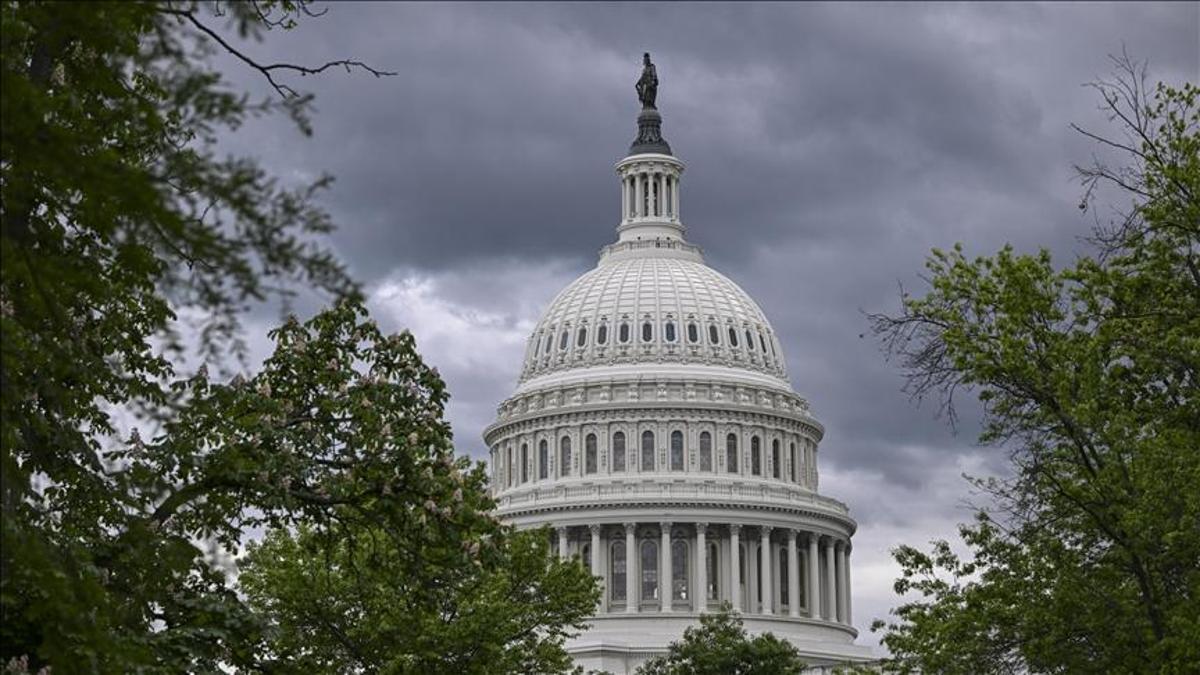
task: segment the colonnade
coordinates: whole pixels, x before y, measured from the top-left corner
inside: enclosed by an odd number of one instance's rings
[[[601,581],[605,592],[597,613],[698,612],[715,610],[722,602],[729,602],[735,610],[747,614],[816,619],[850,625],[851,617],[849,556],[852,549],[847,538],[798,529],[734,523],[625,522],[556,527],[558,556],[578,556]]]
[[[638,218],[660,217],[675,221],[679,221],[679,177],[668,173],[640,171],[627,174],[622,178],[622,220],[628,220]]]

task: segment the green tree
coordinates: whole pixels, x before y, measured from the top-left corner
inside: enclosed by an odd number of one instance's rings
[[[925,297],[904,297],[901,316],[873,316],[875,329],[904,366],[914,395],[939,394],[950,411],[957,390],[975,390],[985,407],[983,440],[1009,453],[1012,477],[976,481],[993,502],[959,530],[970,556],[964,560],[945,542],[936,542],[929,553],[904,545],[894,553],[903,570],[895,591],[918,596],[896,609],[882,641],[894,654],[887,667],[898,672],[981,673],[1050,672],[1090,673],[1191,672],[1200,661],[1200,120],[1196,85],[1146,87],[1145,68],[1122,56],[1116,80],[1094,85],[1122,134],[1115,140],[1080,129],[1129,163],[1116,169],[1100,162],[1079,169],[1086,185],[1085,210],[1104,189],[1112,186],[1132,204],[1115,223],[1096,227],[1093,254],[1056,269],[1047,251],[1022,256],[1007,247],[994,256],[968,260],[961,247],[932,253]]]
[[[296,189],[281,186],[250,159],[218,156],[217,136],[251,117],[280,111],[308,133],[308,97],[288,87],[285,74],[315,74],[337,64],[383,74],[351,60],[310,67],[258,63],[223,35],[257,39],[312,15],[303,3],[92,3],[0,2],[0,406],[0,659],[34,671],[52,665],[54,672],[208,672],[290,665],[272,605],[246,603],[227,558],[252,531],[294,531],[353,557],[360,542],[391,543],[398,573],[433,585],[411,589],[424,603],[458,597],[432,586],[442,577],[462,587],[485,585],[503,559],[531,566],[529,553],[493,520],[480,469],[454,456],[443,410],[447,394],[437,373],[423,364],[408,334],[385,336],[365,317],[356,286],[318,241],[331,222],[310,199],[329,179]],[[297,283],[338,299],[334,307],[304,324],[291,319],[273,333],[275,353],[252,377],[182,372],[183,343],[198,340],[205,363],[224,364],[240,352],[239,317],[251,303],[286,297]],[[208,58],[221,50],[265,76],[278,95],[258,102],[227,86]],[[549,653],[576,613],[560,607],[562,616],[543,616],[528,643]],[[575,568],[546,565],[533,582],[558,583]],[[142,431],[118,435],[118,420],[131,414]],[[588,599],[587,577],[567,601]],[[444,616],[444,631],[462,630],[462,624]],[[494,612],[518,611],[496,600]]]
[[[667,654],[652,658],[639,668],[638,675],[785,675],[801,673],[806,667],[794,645],[767,632],[751,638],[744,629],[742,620],[726,603],[718,613],[701,615],[700,626],[687,628],[681,641],[672,642]]]

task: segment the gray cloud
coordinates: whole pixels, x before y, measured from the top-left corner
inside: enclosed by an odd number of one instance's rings
[[[594,264],[596,250],[613,239],[619,198],[612,168],[633,138],[637,105],[633,90],[642,51],[651,51],[658,65],[665,136],[688,166],[681,197],[690,239],[704,247],[711,262],[758,299],[784,342],[793,382],[828,428],[821,457],[835,495],[849,503],[861,524],[857,564],[875,571],[857,576],[861,626],[889,605],[887,546],[951,535],[967,490],[958,473],[1003,471],[1001,454],[975,447],[978,407],[963,400],[964,425],[957,436],[900,392],[899,372],[883,359],[861,312],[896,309],[898,282],[917,290],[927,250],[965,241],[969,253],[988,254],[1008,242],[1026,252],[1045,245],[1063,259],[1080,252],[1090,220],[1074,208],[1081,194],[1070,164],[1087,161],[1096,148],[1067,127],[1073,121],[1100,130],[1109,128],[1085,83],[1110,72],[1106,55],[1123,49],[1150,62],[1153,78],[1196,81],[1200,65],[1200,7],[1196,3],[881,5],[849,4],[373,4],[332,4],[328,16],[249,48],[257,55],[308,63],[351,56],[399,73],[388,79],[334,73],[295,82],[317,95],[316,137],[304,140],[277,119],[250,124],[230,140],[231,150],[258,155],[274,172],[296,181],[331,171],[338,181],[324,200],[340,226],[332,244],[373,292],[373,307],[388,327],[411,326],[430,360],[444,371],[455,396],[450,412],[460,446],[482,457],[479,432],[515,383],[524,332],[559,286]],[[251,73],[230,62],[233,81],[264,92]]]

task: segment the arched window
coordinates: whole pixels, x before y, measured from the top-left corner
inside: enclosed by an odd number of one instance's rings
[[[765,354],[767,350],[763,336],[761,332],[758,333],[758,338],[761,351]]]
[[[520,482],[524,483],[528,481],[528,447],[526,443],[522,443],[520,450],[520,463],[521,461],[520,473],[521,477]]]
[[[602,323],[597,330],[597,344],[602,345],[606,344],[607,338],[607,325]]]
[[[773,461],[772,474],[773,478],[777,479],[781,478],[781,464],[780,443],[777,439],[772,441],[772,463]]]
[[[792,482],[798,482],[798,466],[796,452],[796,447],[794,442],[790,442],[789,447],[791,470],[790,474]]]
[[[748,349],[752,351],[754,350],[754,344],[752,335],[749,329],[745,329],[745,339]]]
[[[682,432],[677,430],[672,432],[670,441],[671,445],[671,454],[670,465],[672,471],[682,471],[684,468],[684,459],[683,436]]]
[[[699,335],[697,325],[694,323],[688,323],[687,329],[688,341],[691,343],[695,343],[699,341]]]
[[[565,329],[560,333],[559,350],[565,350],[567,346],[569,332]]]
[[[551,351],[553,336],[552,331],[548,331],[545,338],[545,344],[544,349],[547,354]]]
[[[672,579],[672,600],[687,601],[690,597],[688,585],[688,546],[686,541],[682,539],[674,539],[671,545]]]
[[[720,345],[719,332],[717,326],[713,324],[709,324],[709,342],[713,345]]]
[[[587,474],[593,474],[597,472],[598,459],[597,438],[595,434],[588,434],[585,439],[585,470]]]
[[[538,456],[539,462],[539,479],[546,479],[548,476],[548,466],[549,462],[548,449],[548,442],[544,439],[539,442],[539,452]]]
[[[707,593],[706,598],[709,600],[719,600],[719,549],[718,544],[711,541],[708,545],[708,553],[706,562],[707,566]]]
[[[610,597],[614,602],[622,602],[626,600],[626,585],[627,563],[625,545],[624,540],[615,540],[610,547],[610,568],[611,572]]]
[[[710,433],[706,431],[701,433],[699,439],[700,471],[712,471],[712,438]]]
[[[625,433],[618,431],[613,434],[612,441],[612,470],[615,472],[622,472],[626,471],[626,444]]]
[[[652,324],[648,321],[643,323],[642,328],[641,340],[644,342],[651,342],[653,334],[652,328]]]
[[[738,337],[736,329],[731,326],[728,329],[728,333],[730,346],[736,348],[738,345]]]
[[[676,336],[675,323],[668,321],[665,325],[664,330],[664,334],[666,342],[675,342]]]
[[[646,601],[659,599],[658,568],[659,559],[657,542],[651,538],[641,543],[641,569],[642,585],[641,600]]]
[[[760,440],[758,436],[752,436],[751,441],[751,468],[752,474],[757,476],[762,474],[761,467],[761,453]]]
[[[648,430],[643,432],[641,442],[641,471],[653,471],[655,467],[655,440],[653,431]]]
[[[619,327],[619,333],[618,337],[620,343],[628,343],[630,336],[629,326],[627,322],[622,322]]]
[[[781,547],[779,551],[779,582],[778,586],[779,598],[778,603],[780,607],[785,607],[789,606],[789,595],[788,591],[789,587],[788,564],[788,551],[786,547]]]
[[[754,562],[756,584],[757,588],[756,597],[758,602],[762,604],[763,598],[763,593],[762,559],[764,554],[763,547],[759,546],[755,548],[755,564]]]
[[[577,333],[577,347],[583,347],[586,343],[586,339],[587,331],[586,327],[580,327]]]
[[[738,440],[735,434],[730,433],[727,437],[726,442],[726,459],[727,471],[730,473],[739,473],[738,458]]]
[[[560,477],[566,477],[570,475],[571,461],[571,439],[567,436],[563,436],[560,441],[560,469],[559,473]]]

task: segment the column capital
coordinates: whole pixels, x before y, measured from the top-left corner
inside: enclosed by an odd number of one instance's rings
[[[557,533],[561,536],[566,534],[568,530],[568,526],[558,526],[555,528]]]
[[[789,543],[794,545],[797,539],[798,533],[796,529],[787,528],[787,539]]]
[[[623,525],[624,529],[628,532],[634,531],[636,527],[636,523],[632,522],[624,522]]]
[[[761,533],[763,537],[769,537],[771,533],[774,528],[770,526],[764,526],[759,527]]]
[[[668,531],[672,528],[673,524],[671,521],[662,521],[659,523],[661,528]]]
[[[731,533],[738,534],[743,526],[739,524],[730,524],[729,526]]]
[[[840,551],[844,549],[846,545],[845,541],[840,538],[833,538],[833,545],[835,549]]]
[[[598,524],[591,524],[587,526],[589,530],[592,534],[597,534],[602,530],[602,525]]]
[[[708,526],[708,522],[697,522],[693,524],[698,532],[704,532]]]

